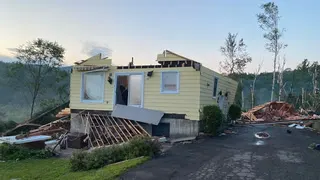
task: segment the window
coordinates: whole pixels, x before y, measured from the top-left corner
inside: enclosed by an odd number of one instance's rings
[[[161,93],[178,93],[179,91],[179,72],[162,72],[161,75]]]
[[[213,97],[214,99],[217,95],[217,94],[218,88],[217,90],[218,84],[218,78],[216,77],[214,77],[213,90]]]
[[[82,78],[82,91],[81,100],[84,102],[103,102],[104,86],[104,84],[105,72],[90,72],[86,73],[83,73]]]

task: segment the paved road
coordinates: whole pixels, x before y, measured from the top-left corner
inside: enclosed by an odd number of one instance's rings
[[[259,180],[316,180],[320,179],[320,151],[307,149],[308,145],[314,142],[320,143],[320,135],[310,131],[294,129],[291,134],[286,133],[287,128],[268,126],[260,126],[256,127],[237,127],[238,134],[212,138],[201,139],[191,144],[180,144],[173,147],[163,156],[152,160],[129,171],[120,178],[125,180],[136,179],[136,180],[153,179],[165,180],[170,179],[180,179],[184,180],[188,179],[203,180],[209,179],[220,180],[246,179]],[[255,138],[253,134],[260,131],[266,131],[272,136],[261,143]]]

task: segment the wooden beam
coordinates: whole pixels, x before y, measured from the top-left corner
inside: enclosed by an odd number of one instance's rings
[[[89,128],[91,131],[95,140],[97,143],[98,147],[100,147],[100,145],[98,141],[97,140],[96,136],[95,136],[93,128],[91,127],[91,123],[87,115],[86,118],[89,123]],[[94,146],[92,142],[93,148]],[[90,134],[90,131],[89,132]]]
[[[119,121],[122,125],[129,135],[131,137],[133,137],[129,131],[126,127],[127,126],[123,123],[123,119],[120,119],[119,117]]]
[[[106,126],[104,122],[99,115],[94,115],[97,116],[100,121],[103,125],[103,127],[105,130],[108,136],[107,141],[108,141],[109,144],[114,144],[114,142],[112,138],[112,136],[109,131],[110,131]],[[110,142],[108,139],[108,138],[110,138]]]
[[[103,141],[97,128],[96,125],[95,125],[93,120],[90,114],[88,112],[89,119],[90,117],[91,122],[97,133],[99,138],[101,139],[97,139],[97,141],[101,140],[103,147],[105,145]]]
[[[110,122],[113,126],[113,128],[119,136],[121,138],[122,142],[126,142],[125,141],[117,130],[117,127],[116,129],[114,125],[108,116],[106,116],[107,118],[107,120],[108,118]]]
[[[111,144],[108,140],[107,136],[106,138],[104,131],[103,133],[104,129],[103,126],[104,128],[104,123],[100,121],[100,120],[96,118],[96,115],[93,115],[93,116],[96,121],[97,122],[98,122],[100,130],[101,130],[101,133],[106,140],[109,146]]]
[[[108,121],[105,117],[106,116],[101,116],[105,121],[107,125],[106,127],[108,128],[111,135],[115,140],[117,143],[121,143],[119,141],[114,135],[110,128]],[[111,140],[112,140],[112,139],[111,138]]]
[[[129,124],[131,124],[133,127],[138,133],[139,134],[141,135],[142,133],[132,124],[131,120],[128,120]]]
[[[134,121],[140,129],[146,133],[150,138],[152,136],[141,126],[138,122]]]
[[[123,120],[131,130],[133,132],[137,135],[138,135],[138,132],[128,123],[126,119],[123,119]],[[129,121],[129,120],[128,119],[128,121]]]
[[[122,133],[127,140],[128,142],[129,139],[119,126],[115,119],[111,116],[110,116],[112,121],[113,121]]]

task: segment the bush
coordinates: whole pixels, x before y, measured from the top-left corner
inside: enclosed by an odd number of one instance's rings
[[[241,108],[238,106],[234,104],[233,104],[229,107],[228,116],[231,120],[235,120],[241,117]]]
[[[46,150],[36,150],[30,149],[23,147],[15,145],[8,144],[6,143],[2,143],[4,144],[0,144],[0,160],[14,160],[33,159],[43,159],[48,158],[53,156],[54,155],[50,152]]]
[[[217,134],[218,129],[220,126],[223,120],[223,114],[219,107],[215,105],[209,105],[204,107],[203,106],[202,119],[203,131],[210,134],[215,135]]]
[[[71,168],[72,171],[81,171],[86,170],[97,169],[109,164],[117,162],[142,156],[154,156],[159,154],[161,146],[157,141],[152,141],[151,138],[137,137],[139,138],[134,138],[126,144],[118,145],[96,149],[89,153],[81,151],[73,154],[70,160]]]

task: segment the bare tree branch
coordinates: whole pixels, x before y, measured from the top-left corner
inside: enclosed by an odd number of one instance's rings
[[[246,51],[246,43],[245,45],[243,38],[238,41],[237,40],[237,34],[233,34],[229,33],[228,36],[225,41],[225,45],[220,47],[220,50],[223,56],[225,56],[225,60],[220,62],[220,70],[221,70],[228,74],[241,73],[243,73],[248,62],[249,64],[252,60],[248,53]]]

